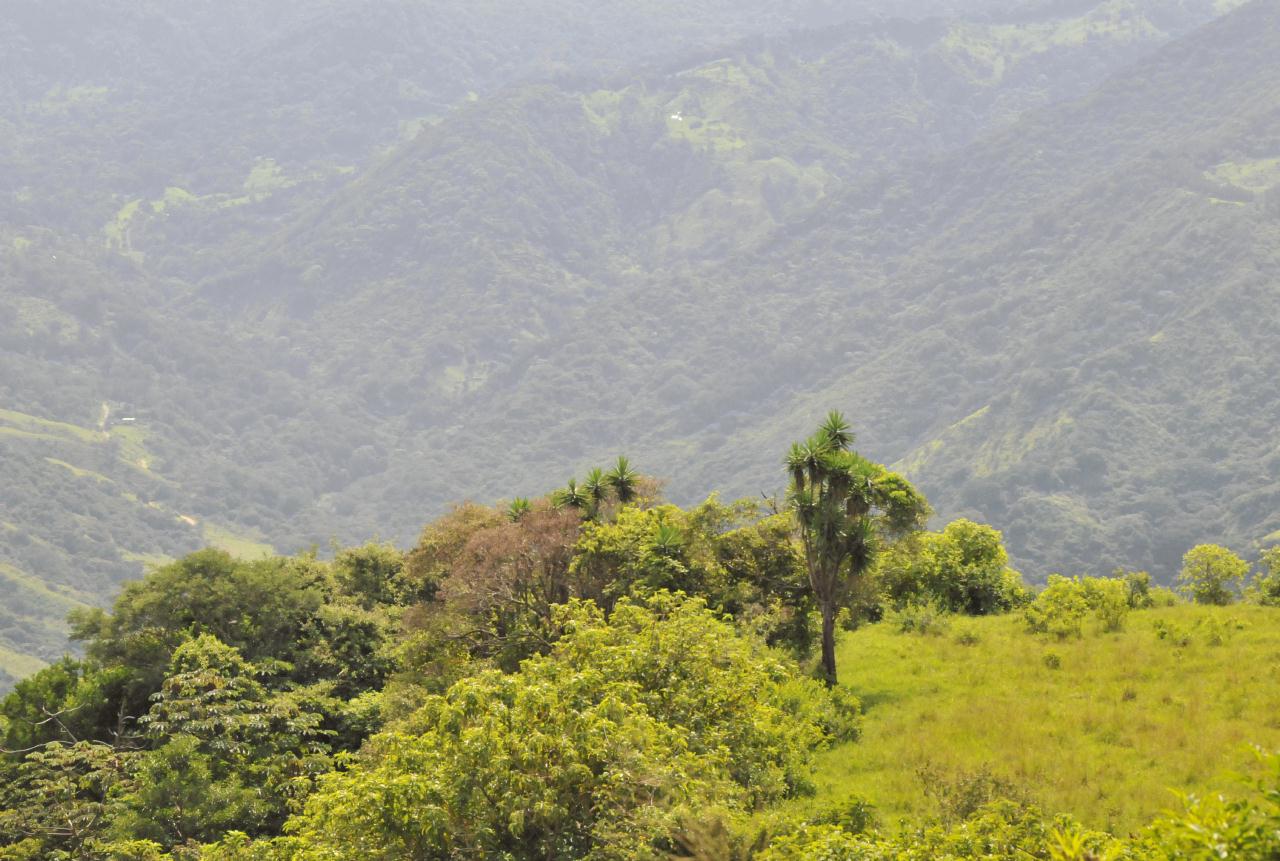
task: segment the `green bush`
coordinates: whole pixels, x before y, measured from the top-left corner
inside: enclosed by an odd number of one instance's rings
[[[1024,611],[1027,627],[1030,632],[1052,635],[1058,639],[1065,639],[1082,636],[1083,624],[1089,610],[1083,590],[1077,581],[1057,575],[1049,575],[1047,586]]]
[[[1259,561],[1259,570],[1254,579],[1247,594],[1250,601],[1267,606],[1280,606],[1280,544],[1264,551]]]
[[[857,730],[857,705],[847,694],[831,695],[818,683],[801,677],[793,664],[735,634],[732,626],[715,618],[703,601],[660,592],[641,604],[622,598],[608,620],[592,602],[571,602],[557,611],[556,624],[565,633],[547,655],[528,659],[515,675],[489,671],[459,681],[442,696],[433,696],[407,724],[372,738],[366,754],[346,771],[326,776],[292,829],[308,847],[297,859],[391,858],[622,859],[661,858],[681,820],[696,807],[745,811],[807,790],[811,751],[835,738],[850,738]]]
[[[1113,578],[1122,580],[1126,586],[1128,605],[1130,609],[1148,609],[1155,606],[1155,600],[1152,594],[1152,577],[1147,571],[1128,571],[1119,567],[1113,574]]]
[[[1192,641],[1191,634],[1175,624],[1157,618],[1153,625],[1157,638],[1168,642],[1172,645],[1182,648],[1190,645]]]
[[[1062,639],[1078,638],[1083,635],[1084,622],[1092,615],[1102,632],[1115,632],[1123,629],[1130,607],[1130,587],[1125,580],[1110,578],[1077,577],[1069,578],[1054,574],[1049,576],[1047,586],[1024,611],[1028,630]]]
[[[1263,775],[1248,786],[1244,796],[1232,799],[1220,794],[1212,794],[1202,797],[1182,795],[1182,810],[1157,820],[1134,843],[1132,857],[1170,859],[1181,861],[1217,861],[1224,858],[1233,861],[1272,861],[1280,856],[1280,755],[1258,751]]]
[[[1032,806],[999,798],[979,807],[961,822],[907,831],[893,838],[872,834],[860,836],[830,824],[809,824],[775,838],[764,851],[756,855],[756,861],[943,861],[1003,861],[1007,859],[1032,859],[1036,861],[1085,861],[1089,859],[1119,858],[1117,840],[1103,833],[1085,831],[1067,817],[1048,817]],[[1071,855],[1060,854],[1059,846],[1079,853]]]
[[[1088,831],[1067,816],[1048,817],[1031,805],[998,797],[975,807],[961,820],[908,830],[891,837],[871,831],[859,834],[830,822],[810,822],[775,837],[763,851],[754,856],[755,861],[1004,861],[1017,858],[1026,861],[1271,861],[1280,857],[1280,756],[1259,752],[1264,774],[1236,797],[1215,794],[1204,797],[1182,796],[1181,810],[1167,814],[1136,835],[1120,839],[1101,832]]]
[[[1008,611],[1026,602],[1029,596],[1019,573],[1010,567],[1000,532],[992,527],[963,519],[950,522],[941,532],[921,532],[895,545],[882,555],[877,571],[886,600],[897,610],[915,604],[933,604],[949,612],[973,615],[984,615]]]

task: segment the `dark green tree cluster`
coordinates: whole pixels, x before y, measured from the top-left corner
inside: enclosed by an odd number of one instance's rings
[[[407,555],[377,543],[338,551],[329,563],[310,555],[243,562],[215,549],[196,552],[127,585],[111,609],[74,613],[74,636],[85,643],[84,659],[66,658],[21,683],[0,707],[5,755],[0,843],[7,858],[195,857],[220,840],[219,852],[234,852],[238,833],[254,851],[284,851],[291,842],[270,842],[285,828],[348,831],[334,817],[361,767],[374,782],[429,752],[441,781],[431,796],[450,824],[443,832],[393,838],[388,847],[431,846],[482,853],[529,842],[565,857],[604,857],[602,846],[669,846],[680,818],[702,803],[744,810],[808,789],[806,763],[814,748],[854,730],[858,705],[838,693],[814,692],[792,660],[807,655],[815,606],[792,515],[764,512],[757,503],[710,500],[687,510],[662,502],[654,482],[623,459],[539,499],[494,506],[463,504],[427,526]],[[473,796],[448,781],[478,779],[483,765],[493,781],[517,781],[499,793],[496,783]],[[546,769],[553,739],[567,758],[553,781]],[[360,751],[360,765],[327,779],[342,758]],[[499,713],[515,719],[504,742],[493,719]],[[582,805],[601,811],[596,819],[581,818]]]
[[[395,607],[369,600],[370,582],[400,594],[403,563],[393,548],[371,545],[344,551],[328,564],[309,556],[245,562],[216,550],[203,550],[154,571],[145,579],[127,586],[109,613],[98,610],[74,615],[75,635],[87,643],[83,660],[67,658],[21,682],[0,706],[4,754],[0,761],[0,843],[13,858],[113,858],[114,848],[140,839],[166,850],[214,839],[233,829],[256,833],[276,831],[341,750],[355,750],[381,722],[371,697],[382,687],[393,665],[389,650],[397,623]]]

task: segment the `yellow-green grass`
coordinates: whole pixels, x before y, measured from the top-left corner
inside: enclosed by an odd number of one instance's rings
[[[147,432],[145,428],[135,425],[116,425],[111,428],[110,436],[120,441],[120,459],[145,471],[150,471],[151,456],[146,447]]]
[[[37,672],[46,666],[45,662],[33,656],[21,653],[0,644],[0,670],[14,679],[23,679]]]
[[[147,569],[163,566],[173,561],[171,557],[162,554],[144,553],[122,550],[120,556],[127,561],[138,563],[142,565]]]
[[[77,477],[84,478],[91,478],[96,481],[110,483],[110,479],[100,473],[90,470],[78,467],[65,461],[55,458],[45,456],[44,460],[53,465],[59,466],[69,471]]]
[[[71,424],[44,419],[11,410],[0,409],[0,433],[7,433],[11,435],[68,440],[90,443],[101,441],[101,436],[94,431]]]
[[[943,47],[951,57],[961,61],[973,77],[991,83],[999,82],[1010,68],[1029,57],[1063,47],[1075,47],[1098,41],[1106,41],[1124,44],[1160,37],[1161,31],[1135,8],[1131,0],[1108,0],[1081,16],[1038,23],[1012,25],[958,24],[953,26],[943,42]]]
[[[840,682],[862,697],[866,712],[863,738],[822,754],[817,769],[818,797],[808,804],[855,794],[875,804],[885,823],[926,818],[935,813],[917,773],[926,766],[954,776],[984,770],[1015,785],[1046,810],[1070,813],[1090,825],[1121,833],[1133,830],[1176,802],[1171,790],[1202,791],[1228,784],[1231,772],[1249,764],[1248,745],[1280,746],[1280,610],[1248,606],[1221,608],[1183,606],[1131,613],[1124,631],[1112,634],[1087,633],[1082,639],[1061,642],[1026,633],[1020,616],[954,620],[945,634],[902,634],[886,622],[847,635],[838,646]],[[1156,636],[1157,620],[1190,634],[1187,646]],[[1215,629],[1226,639],[1213,646]]]
[[[1226,162],[1218,165],[1205,173],[1210,179],[1249,191],[1264,192],[1280,184],[1280,158],[1265,158],[1238,162]]]
[[[203,538],[209,545],[226,551],[236,558],[249,560],[264,558],[275,554],[274,548],[270,545],[232,531],[223,527],[206,522],[202,528]]]

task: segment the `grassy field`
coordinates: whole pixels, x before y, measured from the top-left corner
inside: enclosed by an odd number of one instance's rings
[[[224,550],[239,559],[259,559],[274,555],[275,551],[271,545],[211,523],[205,522],[202,527],[203,538],[208,545]]]
[[[817,770],[818,804],[853,794],[873,802],[884,824],[927,817],[937,812],[924,791],[925,781],[987,771],[1050,811],[1071,813],[1089,825],[1123,834],[1177,802],[1172,792],[1221,788],[1252,761],[1248,745],[1280,746],[1280,610],[1248,606],[1221,608],[1180,606],[1131,613],[1124,631],[1061,642],[1026,633],[1020,615],[951,621],[945,632],[928,635],[901,633],[887,621],[847,635],[839,645],[840,680],[862,697],[867,714],[863,739],[822,754]]]

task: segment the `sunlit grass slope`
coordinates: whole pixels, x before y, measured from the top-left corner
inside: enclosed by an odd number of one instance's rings
[[[1250,762],[1249,744],[1280,747],[1280,610],[1246,606],[1220,608],[1183,606],[1130,613],[1125,631],[1060,642],[1025,633],[1021,615],[953,621],[945,632],[935,635],[901,633],[887,622],[848,634],[839,646],[840,681],[862,696],[867,716],[862,740],[825,753],[818,765],[819,802],[853,794],[873,802],[885,824],[935,814],[922,784],[921,768],[952,777],[984,770],[1011,783],[1048,810],[1071,813],[1093,826],[1124,832],[1136,828],[1176,801],[1170,789],[1198,792],[1221,786]]]

